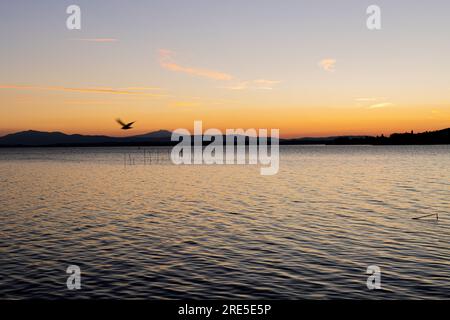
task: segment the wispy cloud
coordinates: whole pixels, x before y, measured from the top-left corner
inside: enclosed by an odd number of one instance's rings
[[[128,90],[109,88],[99,87],[77,88],[70,87],[52,86],[37,86],[15,85],[0,85],[0,89],[7,90],[5,89],[16,90],[31,90],[48,91],[71,92],[81,93],[104,94],[129,95],[151,97],[156,98],[160,97],[164,97],[165,95],[153,93],[138,91]]]
[[[390,99],[386,97],[361,97],[359,98],[355,98],[356,105],[359,107],[364,107],[368,109],[377,109],[391,107],[396,105],[388,100]]]
[[[329,58],[321,60],[318,64],[320,68],[321,67],[324,71],[330,72],[334,72],[335,70],[335,66],[337,62],[337,60],[330,58]]]
[[[258,80],[244,81],[240,81],[231,85],[223,87],[224,88],[230,90],[244,90],[248,89],[265,90],[271,90],[275,87],[274,86],[282,82],[280,81],[261,79],[256,79]]]
[[[367,108],[371,109],[375,109],[384,108],[388,107],[395,106],[395,104],[390,102],[383,102],[385,103],[380,103],[371,105]]]
[[[223,89],[234,90],[238,91],[239,90],[243,90],[248,89],[248,81],[242,81],[226,86],[219,87]]]
[[[218,88],[233,90],[244,90],[248,89],[265,90],[271,90],[282,81],[265,79],[247,80],[243,80],[228,73],[207,69],[184,66],[177,63],[174,59],[176,55],[173,51],[165,49],[159,49],[159,62],[162,67],[168,70],[205,78],[221,81],[225,82],[227,84]]]
[[[158,87],[124,87],[126,88],[119,88],[122,90],[141,91],[160,91],[165,90],[165,89]]]
[[[121,101],[117,101],[109,99],[107,101],[103,100],[65,100],[64,103],[66,105],[95,105],[93,106],[100,105],[107,105],[118,104],[122,103]]]
[[[278,80],[276,80],[258,79],[256,80],[254,80],[253,83],[254,84],[256,89],[260,89],[271,90],[275,87],[274,86],[282,82]]]
[[[159,52],[159,57],[160,65],[164,68],[171,71],[189,74],[191,75],[217,80],[231,80],[234,78],[229,74],[213,70],[206,69],[194,67],[183,66],[174,61],[174,56],[175,56],[174,52],[162,48]]]
[[[112,38],[73,38],[70,40],[77,41],[94,42],[103,43],[114,42],[118,42],[119,40],[120,39]]]

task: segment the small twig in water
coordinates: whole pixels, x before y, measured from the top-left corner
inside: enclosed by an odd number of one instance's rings
[[[436,216],[436,220],[439,220],[439,216],[438,213],[433,214],[435,213],[426,215],[413,218],[411,219],[416,220],[432,216]]]

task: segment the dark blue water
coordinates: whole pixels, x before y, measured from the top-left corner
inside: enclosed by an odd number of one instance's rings
[[[131,148],[41,149],[0,149],[0,298],[14,299],[31,298],[132,298],[159,299],[186,298],[229,298],[312,299],[345,298],[369,299],[380,298],[450,298],[450,150],[449,146],[387,147],[353,146],[349,147],[295,146],[281,148],[280,172],[274,176],[260,176],[258,166],[173,166],[168,159],[167,148],[149,148],[145,162],[142,149]],[[81,290],[71,291],[66,288],[66,268],[73,263],[81,268]],[[366,285],[368,265],[381,267],[381,291],[370,291]],[[416,220],[411,218],[428,214],[438,214],[439,218]]]

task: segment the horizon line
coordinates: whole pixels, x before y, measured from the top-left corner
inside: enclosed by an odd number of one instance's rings
[[[355,133],[351,134],[334,134],[317,136],[315,135],[306,135],[302,136],[290,135],[290,137],[284,137],[280,135],[280,139],[288,140],[303,139],[311,138],[314,139],[326,138],[347,137],[374,137],[389,136],[393,134],[403,134],[407,133],[416,134],[446,130],[450,129],[450,127],[434,130],[428,130],[417,132],[413,130],[406,131],[402,132],[393,132],[385,135],[384,133],[378,134],[359,134]],[[0,136],[0,139],[5,137],[9,135],[19,134],[20,133],[27,132],[50,133],[48,134],[57,133],[68,135],[95,136],[103,136],[113,138],[127,138],[160,132],[168,132],[173,133],[174,130],[164,129],[159,129],[142,133],[131,134],[126,136],[118,136],[106,134],[94,134],[72,133],[67,133],[63,131],[44,131],[32,129],[25,130],[13,131]],[[253,128],[233,128],[234,130],[238,129],[242,129],[245,131],[249,129],[255,129]],[[259,128],[262,129],[271,129],[269,128]],[[204,136],[203,132],[201,136]],[[204,131],[208,129],[202,130]],[[222,135],[226,135],[225,133]]]

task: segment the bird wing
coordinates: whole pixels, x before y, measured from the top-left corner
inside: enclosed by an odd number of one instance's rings
[[[132,122],[131,122],[126,125],[127,126],[129,127],[130,126],[134,124],[135,122],[136,121]]]
[[[115,120],[121,125],[124,126],[126,126],[126,125],[122,120],[118,118],[118,119]]]

